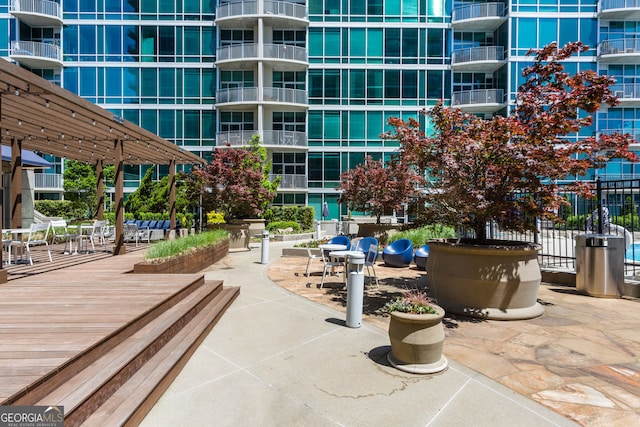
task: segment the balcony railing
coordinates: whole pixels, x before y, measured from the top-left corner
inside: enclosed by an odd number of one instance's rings
[[[273,1],[265,0],[263,3],[263,9],[262,14],[267,15],[274,15],[283,16],[291,18],[303,19],[307,19],[308,14],[306,5],[288,1]],[[258,14],[258,1],[230,1],[221,3],[216,10],[216,19],[231,17],[235,16],[254,15]]]
[[[308,56],[307,49],[305,48],[280,44],[264,44],[264,50],[263,57],[269,59],[275,59],[295,61],[307,62]],[[216,61],[251,59],[258,59],[258,44],[251,43],[226,46],[217,49],[216,55]]]
[[[251,139],[254,135],[258,134],[258,132],[254,130],[249,130],[247,131],[236,131],[220,132],[216,134],[216,146],[228,146],[237,147],[248,146]]]
[[[258,102],[258,88],[254,87],[248,88],[233,88],[218,90],[216,93],[216,104],[227,103],[231,103],[250,102],[254,103]]]
[[[264,88],[263,97],[263,102],[291,103],[289,104],[308,104],[308,99],[307,92],[303,90],[294,89],[286,88]]]
[[[306,5],[292,2],[288,1],[274,1],[264,0],[264,13],[267,14],[284,15],[288,17],[296,18],[301,19],[306,19],[308,16],[307,9]]]
[[[640,99],[640,84],[630,83],[625,84],[616,84],[612,85],[609,89],[618,97],[620,101],[624,101],[626,99]]]
[[[504,93],[503,89],[482,89],[480,90],[475,90],[456,92],[452,94],[451,102],[453,106],[473,104],[500,104],[504,102]]]
[[[611,10],[624,10],[628,11],[630,9],[635,9],[640,8],[640,0],[600,0],[599,3],[600,8],[600,12],[605,12]]]
[[[477,47],[458,50],[453,52],[451,58],[451,64],[457,64],[470,62],[487,61],[504,61],[504,47],[500,46],[487,46],[485,47]]]
[[[36,190],[49,189],[54,189],[63,190],[63,183],[62,174],[39,173],[34,174],[35,179],[34,183],[34,187]]]
[[[262,99],[259,99],[259,91],[255,86],[250,88],[233,88],[218,90],[216,93],[216,104],[233,103],[250,103],[265,102],[299,104],[308,104],[308,99],[307,92],[303,90],[284,88],[264,88],[262,95]]]
[[[601,42],[598,47],[599,55],[603,55],[620,54],[630,53],[635,54],[640,53],[640,39],[635,39],[627,38],[629,39],[624,39],[606,40]]]
[[[281,44],[264,44],[264,58],[285,60],[307,62],[308,58],[308,51],[306,48]]]
[[[268,145],[290,147],[298,147],[302,148],[307,147],[307,134],[304,132],[284,131],[274,130],[269,130],[264,132],[262,140],[264,145],[269,146]]]
[[[229,17],[231,16],[256,15],[258,10],[258,1],[232,1],[230,2],[221,3],[216,10],[216,19]]]
[[[272,180],[279,176],[281,177],[278,189],[307,189],[307,180],[306,175],[296,174],[270,174],[268,179]]]
[[[258,44],[254,43],[246,43],[235,45],[225,46],[217,49],[216,54],[216,60],[219,61],[239,59],[257,59],[258,55]]]
[[[302,148],[307,148],[307,136],[305,132],[282,131],[274,130],[268,130],[263,132],[261,139],[263,146],[270,146]],[[221,132],[216,134],[216,146],[243,146],[248,145],[250,140],[259,131],[251,130],[246,131],[235,131]]]
[[[475,4],[467,5],[455,8],[452,13],[452,22],[470,19],[504,17],[506,13],[506,8],[504,3],[477,3]]]
[[[15,57],[24,57],[24,59],[18,59],[19,62],[23,62],[29,65],[35,64],[42,59],[47,60],[52,60],[61,63],[62,59],[62,49],[58,46],[47,43],[28,41],[11,41],[11,47],[10,56]]]
[[[53,17],[57,20],[62,20],[62,11],[59,3],[53,1],[41,0],[12,0],[10,6],[10,12],[23,13],[30,13],[44,15]]]

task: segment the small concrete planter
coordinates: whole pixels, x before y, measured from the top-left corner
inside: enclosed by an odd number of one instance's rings
[[[537,299],[542,277],[537,257],[541,246],[534,244],[509,241],[490,241],[485,244],[478,244],[472,241],[461,241],[450,240],[445,242],[429,242],[430,252],[427,262],[429,293],[447,312],[473,317],[497,320],[519,320],[533,318],[544,314],[544,309]]]
[[[250,224],[247,222],[237,222],[239,223],[223,224],[207,224],[207,229],[211,230],[220,229],[227,230],[229,237],[229,250],[249,250],[250,236]]]
[[[428,374],[440,372],[448,367],[448,360],[442,355],[443,351],[445,336],[442,322],[445,312],[441,307],[434,305],[437,314],[420,314],[404,313],[395,311],[390,313],[389,336],[392,348],[387,357],[392,366],[406,372],[420,374]]]
[[[195,273],[200,271],[219,261],[227,255],[229,251],[229,243],[228,239],[217,244],[201,248],[194,251],[157,262],[152,261],[135,264],[133,272],[139,274],[176,274]]]

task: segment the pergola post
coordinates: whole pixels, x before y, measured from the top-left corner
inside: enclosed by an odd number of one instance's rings
[[[176,183],[175,174],[176,164],[175,159],[172,159],[169,164],[169,183],[170,187],[169,198],[170,220],[170,233],[176,233]]]
[[[115,236],[114,255],[124,254],[126,251],[126,247],[124,244],[124,161],[123,141],[119,139],[115,139],[114,143],[115,161]]]
[[[22,145],[22,141],[12,137],[11,142],[12,159],[11,170],[11,197],[12,201],[11,222],[11,228],[22,228],[22,159],[21,155]]]
[[[4,182],[3,177],[0,177],[0,234],[2,234],[3,220],[2,222],[3,217],[4,187]],[[0,251],[0,283],[7,283],[8,279],[7,274],[7,270],[3,268],[4,262],[4,256],[5,250]]]
[[[101,158],[96,162],[97,194],[97,205],[96,216],[97,220],[104,220],[104,179],[103,162]]]

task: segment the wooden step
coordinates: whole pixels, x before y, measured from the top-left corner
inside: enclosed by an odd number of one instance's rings
[[[205,283],[158,315],[110,350],[102,354],[99,358],[38,401],[36,405],[48,405],[52,402],[65,408],[65,425],[70,426],[78,425],[88,417],[107,400],[121,385],[125,383],[149,360],[188,325],[192,327],[190,323],[211,301],[215,301],[223,292],[222,281]]]
[[[183,329],[133,376],[124,384],[96,411],[81,425],[86,426],[107,426],[138,425],[172,382],[207,335],[239,293],[239,288],[225,288],[220,296],[213,301],[193,319],[188,328]]]
[[[92,346],[68,361],[65,365],[61,366],[45,375],[30,385],[24,390],[12,396],[2,404],[7,405],[34,405],[41,401],[45,403],[50,394],[69,383],[73,377],[77,375],[102,358],[105,354],[110,354],[116,348],[123,348],[122,344],[142,330],[153,330],[155,323],[149,326],[151,322],[157,322],[160,317],[165,319],[172,314],[171,308],[177,306],[184,307],[188,310],[188,303],[180,303],[190,296],[195,303],[199,301],[198,297],[193,297],[192,294],[202,288],[205,283],[204,276],[199,276],[199,278],[173,295],[138,317],[97,342]],[[222,281],[214,284],[214,292],[220,292],[222,288]],[[65,407],[65,412],[70,411]]]

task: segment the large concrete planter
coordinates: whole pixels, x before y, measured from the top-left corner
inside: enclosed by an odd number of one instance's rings
[[[434,306],[437,312],[436,314],[416,314],[397,312],[390,312],[389,336],[392,349],[387,357],[392,366],[406,372],[424,374],[440,372],[448,366],[448,361],[443,355],[443,351],[445,336],[442,322],[445,312],[440,306]]]
[[[472,241],[460,241],[452,239],[444,242],[429,242],[430,250],[427,265],[430,294],[446,311],[473,317],[500,320],[516,320],[533,318],[543,314],[544,309],[537,301],[541,280],[541,274],[537,256],[541,246],[529,243],[505,241],[490,241],[485,244],[476,244]]]
[[[223,229],[227,231],[229,236],[229,250],[249,250],[250,236],[250,224],[245,222],[237,222],[239,223],[221,224],[207,224],[207,229]]]
[[[164,260],[156,262],[153,261],[140,263],[134,265],[134,273],[143,274],[176,274],[195,273],[200,271],[219,261],[227,255],[229,251],[229,240],[224,240],[218,244],[196,249],[195,251],[180,255]]]

